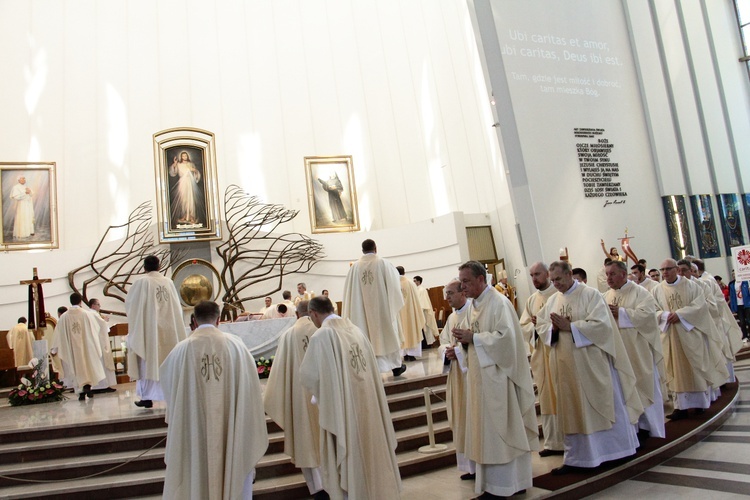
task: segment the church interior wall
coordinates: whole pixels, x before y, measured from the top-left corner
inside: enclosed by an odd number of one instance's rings
[[[0,282],[1,310],[13,316],[24,312],[25,292],[16,284],[38,266],[42,276],[53,278],[47,297],[68,295],[66,271],[86,263],[107,226],[122,223],[139,203],[155,198],[152,134],[169,127],[195,126],[216,133],[217,169],[220,194],[232,183],[267,201],[300,211],[299,216],[280,230],[310,234],[303,157],[308,156],[353,155],[363,233],[313,236],[326,242],[326,252],[351,245],[349,260],[356,258],[367,231],[386,231],[380,243],[387,255],[402,256],[431,281],[440,282],[452,275],[458,257],[432,259],[431,254],[456,243],[439,242],[419,257],[387,232],[458,212],[487,213],[507,198],[501,158],[491,124],[492,120],[468,14],[463,2],[248,2],[238,1],[190,2],[170,0],[159,2],[132,1],[57,3],[0,2],[0,39],[4,63],[0,69],[5,91],[0,96],[3,161],[57,161],[59,249],[47,253],[11,252],[1,257],[13,269]],[[340,278],[348,269],[329,257],[312,271],[308,280],[316,282],[315,273],[330,273]]]
[[[497,131],[510,171],[523,170],[511,183],[509,190],[531,200],[534,210],[527,211],[515,204],[529,260],[553,260],[561,247],[568,247],[572,261],[591,272],[598,270],[604,257],[597,242],[603,237],[607,246],[617,246],[627,227],[635,252],[655,267],[670,253],[660,196],[671,194],[711,194],[744,192],[741,173],[750,163],[742,138],[750,118],[745,104],[750,93],[744,68],[738,61],[740,45],[731,2],[698,3],[662,2],[599,2],[575,1],[557,5],[524,2],[476,0],[470,3],[478,33],[486,82],[494,93],[506,91],[508,99],[498,99],[493,113],[501,121],[512,115],[519,139],[516,143],[505,125]],[[619,176],[611,180],[619,182],[628,196],[586,199],[573,130],[577,127],[603,128],[602,138],[614,143],[610,161],[619,163]],[[727,274],[726,257],[706,261],[710,272]],[[720,30],[722,37],[708,35]]]
[[[673,2],[565,2],[564,6],[513,1],[459,0],[404,2],[385,0],[357,2],[284,0],[276,2],[206,1],[15,2],[0,0],[0,75],[4,90],[0,95],[0,161],[57,161],[59,250],[43,252],[9,252],[0,257],[7,272],[0,279],[0,312],[14,317],[24,313],[25,291],[16,284],[35,268],[54,281],[45,287],[48,297],[67,297],[67,271],[86,263],[107,226],[122,223],[143,200],[155,203],[153,133],[172,127],[197,127],[215,132],[220,200],[226,187],[234,183],[265,201],[301,211],[283,230],[310,234],[303,157],[308,156],[353,155],[362,233],[311,235],[324,242],[328,256],[307,275],[288,277],[284,289],[306,280],[315,291],[329,287],[336,298],[350,261],[358,257],[361,240],[374,234],[385,257],[403,262],[409,275],[420,273],[430,287],[454,277],[456,264],[467,257],[463,214],[480,214],[491,221],[499,255],[518,278],[519,301],[531,291],[526,269],[534,260],[554,261],[561,247],[568,247],[574,263],[595,272],[603,260],[598,238],[613,247],[627,226],[637,252],[655,266],[669,251],[660,196],[673,194],[734,192],[750,190],[750,143],[741,139],[750,133],[750,93],[744,68],[736,62],[739,46],[730,0],[677,5]],[[589,64],[557,67],[539,57],[502,59],[509,101],[490,105],[493,89],[486,54],[494,53],[472,26],[473,3],[491,4],[497,40],[507,41],[509,28],[607,43],[620,59],[606,70]],[[616,144],[611,157],[619,163],[626,203],[604,207],[604,200],[583,198],[573,127],[602,127]],[[600,97],[541,94],[511,74],[553,74],[559,70],[583,76],[595,68],[602,79],[621,81],[620,89],[598,88]],[[492,124],[507,121],[511,110],[520,144],[514,149]],[[726,258],[709,260],[711,272],[726,272]],[[520,168],[525,184],[507,183]]]

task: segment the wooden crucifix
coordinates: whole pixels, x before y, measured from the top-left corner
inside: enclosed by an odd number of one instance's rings
[[[33,267],[33,279],[20,281],[20,285],[28,285],[28,329],[33,330],[36,340],[41,340],[42,336],[42,331],[46,326],[44,302],[42,287],[42,283],[50,283],[52,279],[39,279],[37,268]]]

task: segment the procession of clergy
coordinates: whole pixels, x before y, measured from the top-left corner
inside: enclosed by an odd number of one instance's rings
[[[447,384],[448,411],[461,479],[474,480],[477,498],[500,498],[522,493],[532,486],[532,451],[544,456],[562,454],[564,463],[551,474],[562,474],[634,455],[643,439],[665,437],[665,403],[670,400],[675,410],[666,418],[675,420],[701,413],[719,396],[721,385],[734,380],[732,361],[742,344],[741,333],[713,277],[706,273],[700,260],[663,261],[661,283],[647,279],[641,265],[632,267],[637,280],[631,282],[625,262],[607,259],[604,270],[609,289],[604,293],[574,279],[569,262],[535,263],[529,271],[536,290],[523,307],[520,319],[510,300],[489,284],[485,265],[471,260],[458,267],[458,277],[444,286],[444,296],[454,310],[439,333],[431,309],[424,308],[417,288],[400,269],[378,256],[375,241],[364,240],[361,258],[351,266],[345,282],[342,317],[336,315],[330,299],[322,296],[296,302],[296,324],[281,336],[271,374],[263,396],[253,357],[237,337],[218,331],[219,305],[201,301],[191,317],[192,334],[186,338],[181,306],[173,283],[159,272],[159,259],[151,255],[144,260],[146,275],[133,283],[126,300],[128,323],[128,374],[136,380],[137,406],[150,408],[155,400],[166,400],[168,428],[164,498],[251,498],[255,467],[268,446],[265,413],[284,430],[284,451],[302,472],[313,498],[399,499],[400,477],[395,451],[397,444],[380,373],[403,374],[406,362],[420,356],[424,337],[429,344],[439,337],[441,354],[450,366]],[[69,385],[76,387],[82,401],[107,380],[103,349],[95,341],[102,328],[98,318],[80,308],[80,295],[59,321],[52,345]],[[544,440],[540,450],[534,386],[538,394]]]

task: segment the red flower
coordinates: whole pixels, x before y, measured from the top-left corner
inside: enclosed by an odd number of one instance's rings
[[[258,367],[257,370],[258,374],[263,374],[265,370],[265,368],[261,366],[262,367]]]
[[[26,395],[27,393],[27,391],[23,390],[19,391],[18,392],[18,396],[22,397]]]
[[[55,391],[52,389],[48,389],[46,392],[46,394],[50,394],[50,395],[54,393]]]

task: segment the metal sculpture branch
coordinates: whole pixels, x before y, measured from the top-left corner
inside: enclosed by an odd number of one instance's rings
[[[172,260],[180,261],[185,251],[171,252],[169,248],[155,248],[153,233],[150,229],[152,217],[151,203],[147,201],[139,205],[129,216],[127,223],[108,227],[93,253],[89,263],[73,270],[68,273],[68,281],[71,288],[82,295],[85,302],[89,303],[87,292],[88,288],[100,281],[104,281],[103,294],[124,302],[129,287],[132,283],[134,276],[145,274],[143,267],[143,258],[150,254],[158,256],[160,260],[160,273],[170,268]],[[125,236],[114,250],[106,252],[102,249],[109,234],[124,229]],[[84,272],[92,272],[93,276],[85,279],[78,285],[76,281],[77,275]],[[123,311],[101,310],[106,313],[125,316]]]
[[[298,211],[287,209],[281,205],[262,203],[258,197],[249,195],[236,185],[230,185],[225,192],[224,210],[229,238],[215,249],[224,263],[220,278],[225,291],[223,298],[224,303],[243,310],[242,302],[269,295],[281,289],[283,276],[290,274],[307,272],[320,260],[325,257],[321,243],[300,233],[288,233],[275,236],[274,231],[282,224],[290,221],[298,215]]]

